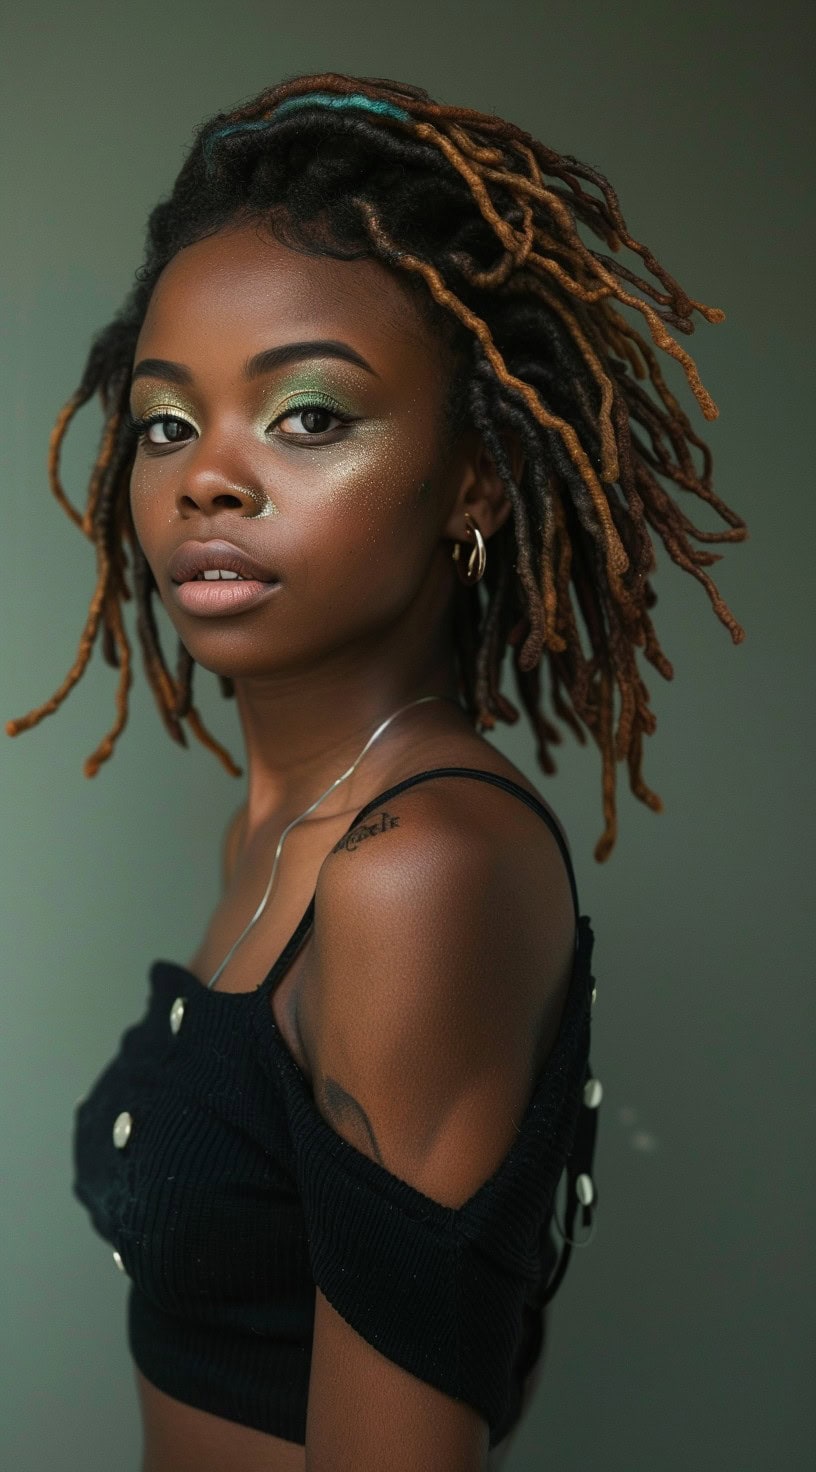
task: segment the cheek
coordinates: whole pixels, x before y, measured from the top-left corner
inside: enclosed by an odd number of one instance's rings
[[[138,540],[146,557],[150,558],[151,527],[155,525],[156,517],[156,495],[151,495],[145,468],[137,459],[134,463],[130,478],[129,497],[131,516]]]
[[[173,524],[177,519],[172,485],[162,484],[162,471],[154,465],[137,457],[131,472],[129,487],[129,503],[131,517],[137,540],[159,586],[161,569],[165,558],[168,535],[172,536]]]
[[[431,511],[432,485],[428,476],[423,481],[419,467],[406,466],[404,458],[393,463],[389,479],[384,466],[369,482],[360,477],[346,482],[339,477],[333,491],[312,508],[301,523],[300,536],[303,608],[313,609],[323,627],[327,611],[332,609],[335,634],[350,639],[364,630],[399,617],[417,595],[417,590],[427,576],[436,540],[436,519]]]
[[[428,489],[433,474],[432,449],[428,434],[406,432],[406,427],[384,423],[369,428],[316,464],[303,504],[304,514],[315,530],[325,523],[345,546],[360,552],[384,551],[392,544],[398,547],[407,534],[410,538],[427,503]]]

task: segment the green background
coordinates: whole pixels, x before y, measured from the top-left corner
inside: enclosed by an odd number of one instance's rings
[[[44,466],[54,416],[78,382],[91,336],[116,310],[140,261],[147,211],[170,186],[198,122],[290,74],[325,69],[411,80],[443,100],[494,111],[604,171],[618,190],[628,224],[694,297],[725,309],[727,320],[684,339],[721,414],[707,426],[677,366],[660,355],[670,384],[713,449],[718,493],[748,519],[752,540],[727,552],[712,574],[749,637],[736,648],[696,582],[661,556],[655,626],[676,673],[671,685],[645,666],[659,730],[646,744],[645,777],[666,802],[658,817],[633,800],[619,769],[620,839],[606,866],[591,857],[601,827],[599,754],[566,734],[557,776],[546,783],[523,721],[494,733],[498,744],[544,788],[570,833],[582,904],[597,934],[592,1063],[605,1088],[596,1158],[597,1230],[588,1250],[576,1250],[554,1304],[546,1374],[505,1470],[667,1472],[812,1466],[813,1303],[812,1038],[811,732],[812,376],[812,116],[805,4],[483,3],[273,3],[108,5],[37,0],[6,15],[2,85],[2,719],[21,715],[51,695],[73,661],[95,579],[93,550],[50,498]],[[20,1472],[139,1472],[140,1430],[123,1318],[127,1283],[70,1192],[72,1110],[145,1006],[148,962],[191,955],[217,896],[220,836],[242,790],[197,743],[184,753],[163,733],[139,666],[129,721],[112,761],[88,782],[81,764],[112,722],[115,676],[98,654],[60,712],[13,742],[0,735],[3,787],[3,1464]],[[68,435],[64,482],[82,503],[102,416],[91,406]],[[234,710],[203,671],[197,688],[205,717],[238,755]]]

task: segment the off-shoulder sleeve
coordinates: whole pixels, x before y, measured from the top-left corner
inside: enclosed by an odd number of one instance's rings
[[[308,1080],[286,1047],[267,1007],[260,1017],[267,1067],[279,1082],[287,1118],[293,1169],[302,1203],[314,1281],[338,1313],[372,1346],[414,1375],[474,1407],[489,1422],[491,1447],[505,1435],[517,1407],[519,1360],[531,1311],[542,1307],[551,1273],[553,1245],[549,1230],[556,1190],[563,1171],[572,1162],[570,1181],[592,1160],[573,1160],[576,1137],[589,1138],[579,1126],[589,1076],[591,930],[583,917],[576,962],[556,1042],[536,1083],[515,1140],[496,1171],[462,1206],[451,1208],[427,1196],[337,1135],[316,1107]]]

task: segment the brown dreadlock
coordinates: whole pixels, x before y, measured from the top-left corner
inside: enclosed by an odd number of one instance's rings
[[[735,644],[745,636],[705,569],[721,556],[690,544],[743,541],[747,526],[711,489],[712,457],[663,379],[654,349],[617,309],[618,303],[642,313],[654,345],[678,361],[706,420],[718,415],[692,360],[668,330],[693,332],[692,312],[718,323],[725,313],[691,298],[627,228],[615,191],[598,169],[551,150],[515,125],[478,111],[435,103],[422,89],[390,81],[330,74],[296,77],[201,126],[169,198],[151,212],[145,261],[122,311],[93,341],[81,383],[59,415],[51,437],[48,466],[51,489],[65,511],[96,547],[98,579],[75,663],[51,700],[5,728],[14,736],[56,709],[81,677],[101,627],[104,658],[119,671],[115,724],[84,766],[88,777],[109,757],[126,720],[132,663],[121,603],[134,595],[144,665],[162,720],[173,739],[187,745],[183,722],[237,776],[240,770],[205,727],[192,701],[193,659],[180,643],[175,677],[167,669],[151,604],[156,585],[129,518],[129,482],[135,445],[126,410],[133,351],[160,270],[180,248],[234,220],[261,220],[285,245],[344,258],[372,256],[403,277],[460,359],[448,407],[448,427],[470,423],[480,431],[512,505],[513,517],[496,533],[485,579],[486,608],[476,587],[456,586],[455,622],[461,693],[474,724],[483,730],[519,719],[519,710],[499,691],[503,653],[512,647],[516,689],[536,735],[538,762],[547,774],[556,770],[549,748],[562,734],[541,710],[541,658],[545,652],[552,712],[584,743],[587,729],[601,750],[604,829],[594,851],[598,862],[607,859],[616,839],[615,768],[625,758],[632,792],[655,812],[663,806],[641,777],[642,740],[657,724],[635,661],[636,647],[667,681],[674,674],[648,616],[657,599],[648,577],[656,566],[650,526],[677,565],[699,580]],[[98,391],[106,420],[83,516],[69,502],[58,475],[61,445],[72,416]],[[705,501],[727,524],[728,530],[699,531],[658,480],[658,475]],[[614,253],[627,246],[660,283],[658,287],[582,241],[581,224]],[[505,432],[514,431],[524,449],[524,470],[516,482],[505,446]],[[133,594],[127,582],[128,547],[132,558]],[[691,447],[702,452],[702,471],[693,464]],[[233,694],[232,680],[220,677],[223,694]],[[590,645],[583,651],[578,613]]]

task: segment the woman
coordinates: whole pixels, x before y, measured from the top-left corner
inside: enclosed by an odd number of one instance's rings
[[[615,765],[625,759],[634,795],[660,811],[641,773],[642,739],[655,724],[634,651],[671,678],[651,621],[654,530],[676,563],[700,581],[736,643],[744,634],[704,570],[717,556],[691,544],[743,540],[746,526],[711,490],[711,457],[663,380],[654,349],[617,308],[641,311],[653,343],[680,362],[706,418],[717,411],[672,333],[724,314],[691,299],[628,230],[609,182],[497,117],[438,104],[410,85],[332,74],[294,78],[201,127],[172,192],[150,215],[146,260],[122,312],[94,341],[83,379],[54,429],[49,476],[56,497],[97,548],[99,576],[76,664],[50,702],[6,728],[14,735],[56,708],[81,675],[101,628],[105,657],[119,672],[116,723],[85,765],[89,776],[109,757],[126,718],[132,661],[121,606],[133,591],[145,668],[166,730],[184,745],[189,730],[237,773],[191,701],[194,664],[213,671],[237,705],[249,762],[246,797],[224,837],[224,894],[190,963],[154,962],[148,1006],[76,1112],[74,1189],[129,1280],[128,1326],[145,1426],[145,1472],[498,1468],[541,1371],[545,1308],[565,1273],[579,1205],[590,1229],[597,1192],[591,1173],[600,1088],[589,1067],[592,929],[580,910],[562,826],[533,783],[482,735],[520,712],[499,688],[506,646],[545,773],[560,732],[541,708],[540,663],[546,657],[551,713],[602,753],[604,829],[594,853],[603,862],[616,842]],[[59,447],[73,412],[98,391],[107,419],[82,516],[59,483]],[[657,476],[708,502],[728,529],[699,532]],[[615,252],[626,243],[660,284],[656,287],[581,239],[580,224]],[[157,592],[180,639],[175,675],[165,662],[151,601]],[[567,1194],[560,1258],[551,1234],[556,1186],[566,1170]]]

